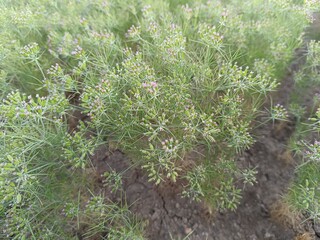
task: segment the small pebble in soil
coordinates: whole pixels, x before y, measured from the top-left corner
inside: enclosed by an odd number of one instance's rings
[[[267,174],[266,174],[262,176],[260,181],[263,182],[269,181],[268,180]]]
[[[188,227],[185,227],[184,231],[185,229],[185,234],[190,234],[192,231],[192,229]]]
[[[160,215],[158,210],[157,210],[155,211],[154,211],[153,215],[151,217],[152,221],[153,220],[159,219]]]
[[[265,205],[266,204],[261,203],[263,204],[260,204],[261,215],[264,217],[269,217],[270,216],[269,211]]]
[[[257,236],[255,235],[250,235],[249,239],[252,240],[258,240]]]
[[[202,236],[204,236],[208,237],[209,234],[206,232],[204,232],[203,231]]]
[[[266,232],[264,237],[266,238],[264,239],[271,239],[269,240],[273,239],[272,240],[276,239],[274,234],[272,234],[268,232]]]

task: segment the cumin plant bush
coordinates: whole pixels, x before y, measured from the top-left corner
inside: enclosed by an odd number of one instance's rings
[[[80,123],[76,132],[70,132],[67,120],[76,108],[71,99],[79,90],[81,76],[86,75],[83,71],[87,58],[82,52],[80,46],[76,45],[66,32],[72,29],[72,21],[63,30],[63,20],[53,27],[55,31],[50,33],[50,25],[63,16],[66,2],[54,3],[33,1],[27,2],[9,1],[1,5],[1,20],[3,20],[1,39],[1,92],[1,148],[0,199],[1,239],[77,239],[80,235],[87,240],[93,237],[113,239],[143,239],[143,225],[130,212],[125,204],[114,203],[96,193],[92,178],[87,177],[91,165],[89,157],[101,142],[98,136],[87,137],[90,132],[84,123]],[[70,16],[80,14],[86,7],[73,4],[74,8]],[[94,36],[98,44],[106,39],[99,34]],[[50,51],[50,39],[58,52]],[[46,18],[51,14],[56,15],[50,20]],[[99,202],[93,200],[101,197]],[[71,42],[67,45],[68,38]],[[94,209],[99,206],[99,211]],[[101,54],[105,53],[102,49]]]
[[[234,209],[240,197],[240,193],[233,185],[234,177],[240,174],[233,161],[236,154],[251,146],[254,140],[250,134],[253,120],[265,96],[277,86],[277,81],[270,77],[280,77],[295,48],[301,44],[303,30],[308,22],[305,6],[286,2],[279,4],[278,2],[264,3],[260,1],[250,1],[243,3],[244,8],[238,7],[232,0],[227,3],[199,2],[172,7],[173,3],[163,1],[155,4],[146,5],[135,11],[135,24],[128,29],[123,40],[122,59],[114,66],[98,62],[95,66],[102,66],[103,76],[87,82],[81,95],[81,105],[91,118],[91,126],[104,132],[111,142],[138,161],[147,172],[150,179],[158,184],[167,179],[175,182],[179,178],[185,178],[189,182],[184,195],[198,199],[200,195],[217,207],[223,200],[236,199],[229,204],[221,204],[226,208]],[[283,24],[286,31],[278,27],[287,16],[288,9],[291,20]],[[255,26],[260,24],[269,28]],[[240,30],[244,31],[242,36]]]
[[[255,181],[253,169],[238,170],[234,161],[235,156],[251,146],[254,140],[250,133],[254,125],[253,121],[265,96],[277,87],[277,81],[289,60],[294,49],[301,44],[302,33],[309,20],[310,2],[246,0],[240,6],[237,1],[155,1],[85,1],[10,1],[0,3],[1,34],[0,38],[1,102],[1,162],[3,166],[1,174],[1,219],[5,219],[1,227],[4,232],[4,237],[17,239],[42,237],[48,234],[47,238],[73,238],[72,231],[84,231],[87,238],[104,233],[108,227],[108,237],[142,239],[142,229],[126,207],[109,202],[96,195],[85,173],[91,168],[90,157],[96,147],[106,142],[122,150],[145,171],[151,181],[160,184],[166,181],[182,181],[185,185],[182,195],[197,200],[204,200],[221,209],[235,209],[241,198],[241,190],[234,186],[237,179],[249,184]],[[80,123],[78,129],[69,133],[67,120],[74,111],[80,111],[90,117],[88,121]],[[101,215],[85,209],[84,200],[91,192]],[[63,210],[70,218],[63,220],[59,213]],[[24,230],[15,231],[17,225]]]
[[[28,97],[18,91],[14,91],[8,95],[0,107],[1,109],[1,171],[0,175],[1,181],[1,227],[3,239],[23,239],[40,237],[44,233],[40,233],[41,229],[46,230],[41,223],[42,219],[46,219],[51,211],[51,203],[46,201],[45,193],[50,185],[50,179],[52,175],[57,175],[59,168],[59,163],[56,152],[61,150],[59,147],[62,139],[66,132],[65,126],[61,120],[61,117],[64,113],[68,104],[67,100],[61,96],[43,97],[38,96],[34,98],[30,96]],[[52,228],[57,227],[53,223]]]
[[[132,216],[125,205],[119,206],[98,195],[91,193],[95,187],[85,171],[77,171],[77,167],[83,169],[89,164],[88,157],[96,147],[98,140],[93,137],[85,142],[80,137],[87,132],[83,125],[73,136],[68,133],[65,118],[70,107],[69,101],[63,96],[53,93],[46,96],[28,96],[17,91],[8,94],[0,105],[1,117],[1,144],[0,205],[1,239],[76,239],[75,231],[87,238],[94,236],[104,237],[106,230],[111,228],[112,232],[108,236],[115,235],[121,238],[130,236],[134,239],[142,239],[142,225],[138,225],[138,220]],[[65,207],[71,204],[75,206],[76,211],[73,216],[70,209],[66,212]],[[99,204],[91,199],[100,198]],[[93,209],[99,206],[99,211]]]

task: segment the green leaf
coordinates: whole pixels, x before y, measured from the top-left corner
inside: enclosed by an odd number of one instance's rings
[[[150,150],[154,150],[154,147],[151,143],[149,144]]]
[[[19,204],[21,202],[22,198],[21,194],[19,193],[16,197],[16,203]]]
[[[162,179],[158,178],[155,184],[158,185],[159,185],[161,180]]]
[[[11,155],[7,155],[8,160],[11,162],[15,161],[14,160],[12,156]]]

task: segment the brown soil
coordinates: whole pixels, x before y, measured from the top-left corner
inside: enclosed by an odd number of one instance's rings
[[[129,205],[131,210],[142,218],[148,221],[148,239],[182,239],[190,234],[189,239],[210,239],[215,240],[248,239],[293,239],[296,234],[294,229],[283,225],[274,219],[270,213],[272,206],[281,196],[287,188],[293,175],[294,165],[283,160],[283,155],[287,141],[294,129],[294,123],[289,122],[277,134],[271,126],[261,128],[257,132],[257,143],[237,159],[239,165],[256,166],[258,171],[257,179],[258,183],[244,191],[242,202],[236,212],[216,213],[211,216],[205,206],[181,197],[179,193],[179,186],[156,187],[153,183],[150,183],[144,173],[138,169],[130,168],[130,162],[120,150],[109,154],[107,149],[101,149],[95,154],[94,161],[99,175],[105,171],[114,170],[118,172],[123,172],[123,190],[125,194],[116,196],[116,200],[124,201]]]
[[[295,129],[295,122],[292,117],[289,121],[266,124],[254,130],[256,142],[251,148],[238,157],[237,162],[240,167],[255,167],[258,172],[256,185],[244,189],[241,204],[235,212],[217,212],[213,214],[203,204],[194,202],[181,197],[181,184],[169,185],[159,187],[149,182],[144,172],[137,168],[132,167],[129,159],[119,150],[109,151],[106,146],[99,148],[92,159],[98,176],[111,169],[123,173],[123,179],[122,194],[118,193],[112,196],[113,200],[125,202],[130,206],[130,210],[148,223],[147,232],[147,238],[152,240],[183,239],[188,235],[186,239],[203,240],[201,239],[216,240],[253,240],[268,239],[273,240],[316,239],[316,235],[308,223],[301,224],[300,218],[289,211],[288,206],[281,205],[281,198],[286,192],[294,175],[294,169],[297,161],[291,155],[286,146]],[[273,104],[281,104],[288,107],[290,95],[294,88],[293,75],[304,62],[305,48],[301,48],[296,53],[295,59],[290,67],[279,88],[273,97]],[[310,106],[312,100],[309,94],[304,100],[305,106]],[[264,121],[263,116],[256,121]]]

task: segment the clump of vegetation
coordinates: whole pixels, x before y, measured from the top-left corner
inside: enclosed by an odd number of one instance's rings
[[[318,222],[320,218],[320,194],[319,190],[320,174],[320,164],[319,166],[320,153],[319,134],[320,130],[319,125],[319,103],[318,96],[314,96],[314,105],[312,106],[306,112],[306,106],[300,106],[303,102],[304,94],[311,89],[319,86],[318,78],[319,68],[320,45],[319,41],[312,40],[307,43],[308,50],[306,57],[306,63],[295,76],[296,84],[298,91],[293,97],[294,104],[302,109],[298,115],[299,117],[299,124],[297,128],[297,131],[291,142],[291,147],[301,159],[296,170],[296,176],[294,181],[286,198],[287,203],[295,209],[304,214],[305,218]],[[310,117],[306,119],[307,113]]]
[[[5,1],[0,8],[1,31],[0,42],[1,125],[0,219],[3,238],[18,239],[38,238],[49,239],[69,239],[76,238],[75,230],[88,239],[96,235],[110,239],[143,239],[142,224],[133,216],[125,205],[112,202],[95,191],[87,173],[91,166],[90,157],[99,145],[109,143],[124,151],[138,165],[145,170],[150,180],[156,184],[184,179],[187,183],[182,194],[196,200],[204,200],[217,208],[234,210],[241,199],[241,191],[234,184],[240,178],[245,184],[255,182],[254,170],[238,170],[234,161],[235,156],[251,146],[254,140],[250,133],[254,126],[253,121],[266,95],[275,89],[295,48],[301,45],[303,31],[310,20],[309,12],[314,6],[308,1],[302,3],[286,0],[278,1],[243,1],[240,6],[236,0],[226,1],[137,1],[64,1],[42,1]],[[75,111],[81,112],[90,118],[71,131],[67,121]],[[112,183],[112,188],[119,189],[121,184],[117,173],[107,174],[105,184]],[[284,118],[287,114],[277,105],[275,118]],[[88,204],[83,203],[91,196]]]

